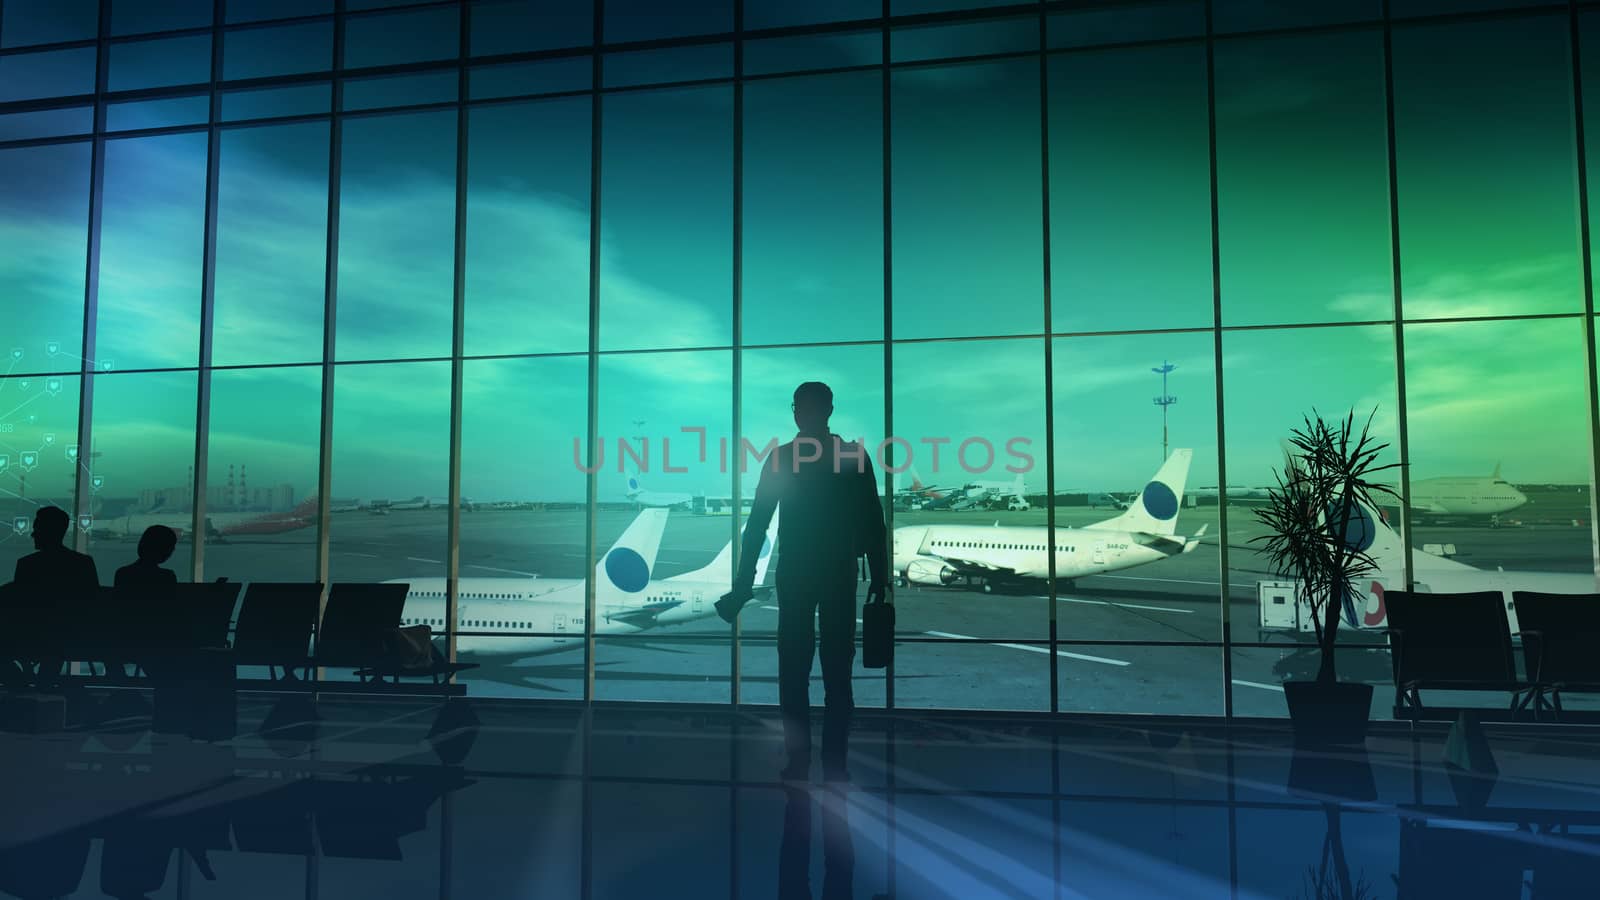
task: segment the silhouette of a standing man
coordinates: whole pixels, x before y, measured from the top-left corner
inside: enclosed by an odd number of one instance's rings
[[[49,612],[57,619],[64,619],[93,596],[99,585],[97,571],[92,557],[66,548],[63,543],[70,524],[69,514],[56,506],[44,506],[37,511],[33,524],[32,537],[37,551],[17,560],[13,583],[16,589],[26,594],[26,602],[42,605],[54,602],[55,608]],[[58,658],[39,658],[36,682],[39,686],[51,686],[59,680],[63,660]],[[28,661],[21,661],[25,672]]]
[[[855,652],[857,558],[866,555],[871,575],[868,599],[882,599],[887,567],[883,514],[872,465],[865,448],[831,433],[827,424],[833,410],[832,391],[822,382],[805,382],[794,391],[792,410],[799,435],[776,449],[764,463],[744,536],[739,568],[727,601],[718,608],[728,622],[751,596],[755,570],[771,517],[781,503],[776,587],[779,605],[778,652],[779,699],[788,757],[783,778],[802,781],[808,775],[811,749],[809,679],[818,644],[815,623],[820,619],[820,652],[825,692],[825,708],[822,753],[825,779],[847,782],[847,741],[853,709],[851,670]]]

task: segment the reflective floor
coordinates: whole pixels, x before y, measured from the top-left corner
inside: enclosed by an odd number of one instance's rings
[[[771,712],[648,707],[579,708],[384,700],[241,700],[237,738],[209,743],[151,731],[151,709],[132,691],[74,698],[65,733],[1,736],[0,892],[15,897],[443,898],[1172,897],[1593,897],[1600,886],[1600,732],[1586,729],[1486,727],[1482,743],[1449,736],[1445,727],[1381,729],[1360,753],[1297,753],[1280,725],[1113,719],[862,716],[852,750],[853,786],[785,786],[777,780],[782,745]]]

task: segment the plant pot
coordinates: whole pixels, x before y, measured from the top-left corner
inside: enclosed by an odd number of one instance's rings
[[[1325,684],[1314,681],[1290,681],[1283,684],[1291,722],[1297,744],[1306,746],[1362,744],[1366,737],[1373,686],[1369,684],[1344,682]]]

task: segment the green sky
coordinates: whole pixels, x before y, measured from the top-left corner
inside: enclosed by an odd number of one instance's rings
[[[837,430],[877,442],[884,434],[884,303],[893,315],[894,432],[903,436],[1028,440],[1039,465],[1028,484],[1044,489],[1045,403],[1053,403],[1058,488],[1130,490],[1159,462],[1158,364],[1173,361],[1170,442],[1197,450],[1192,485],[1217,483],[1219,379],[1230,484],[1268,482],[1281,435],[1307,410],[1375,409],[1382,434],[1398,436],[1395,307],[1381,35],[1359,31],[1219,42],[1216,65],[1221,361],[1216,354],[1204,51],[1197,45],[1075,53],[1048,60],[1044,119],[1035,58],[897,70],[890,81],[891,290],[885,297],[882,82],[873,71],[753,81],[744,92],[742,282],[746,344],[867,343],[745,351],[741,399],[746,435],[789,437],[788,392],[807,377],[830,381],[838,394]],[[1415,476],[1487,473],[1498,462],[1511,481],[1588,483],[1590,474],[1573,125],[1564,17],[1398,28],[1394,35],[1400,289],[1408,319],[1556,314],[1566,318],[1404,325],[1408,426]],[[462,491],[473,499],[581,499],[571,442],[585,433],[590,249],[590,99],[581,96],[474,108],[469,115],[464,333],[468,356],[555,355],[466,362]],[[684,425],[727,436],[733,409],[733,89],[715,86],[606,95],[601,119],[599,434],[677,436]],[[403,498],[446,494],[452,301],[456,116],[447,111],[351,118],[342,130],[336,358],[333,491],[342,496]],[[211,476],[243,463],[255,482],[314,486],[322,341],[330,126],[314,122],[226,130],[221,137],[214,348],[217,365],[290,367],[218,371],[213,382]],[[193,460],[196,375],[125,370],[193,366],[198,356],[206,140],[197,133],[107,141],[92,442],[111,495],[181,484]],[[81,345],[89,154],[83,142],[0,151],[0,283],[14,355],[0,389],[0,450],[13,460],[0,489],[18,493],[20,455],[77,434],[77,379],[47,390],[43,372],[74,372]],[[726,492],[713,460],[652,478],[652,489]],[[49,452],[27,482],[61,492],[71,476],[65,453]],[[1054,339],[1053,397],[1046,399],[1043,331],[1047,254]],[[621,498],[613,451],[600,497]]]

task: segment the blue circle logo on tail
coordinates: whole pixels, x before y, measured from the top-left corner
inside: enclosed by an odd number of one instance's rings
[[[1142,503],[1147,513],[1157,520],[1165,521],[1173,518],[1178,514],[1179,504],[1177,497],[1170,487],[1159,481],[1149,482],[1142,493]]]
[[[644,590],[650,579],[649,567],[637,552],[627,547],[615,547],[607,554],[604,563],[606,573],[609,579],[616,587],[625,592],[634,593]]]
[[[1367,510],[1359,505],[1353,505],[1345,530],[1345,541],[1348,548],[1365,554],[1373,545],[1377,535],[1377,527]],[[1336,507],[1330,510],[1329,516],[1336,518],[1339,514]]]
[[[630,477],[627,482],[629,490],[638,490],[638,483],[636,478]]]

